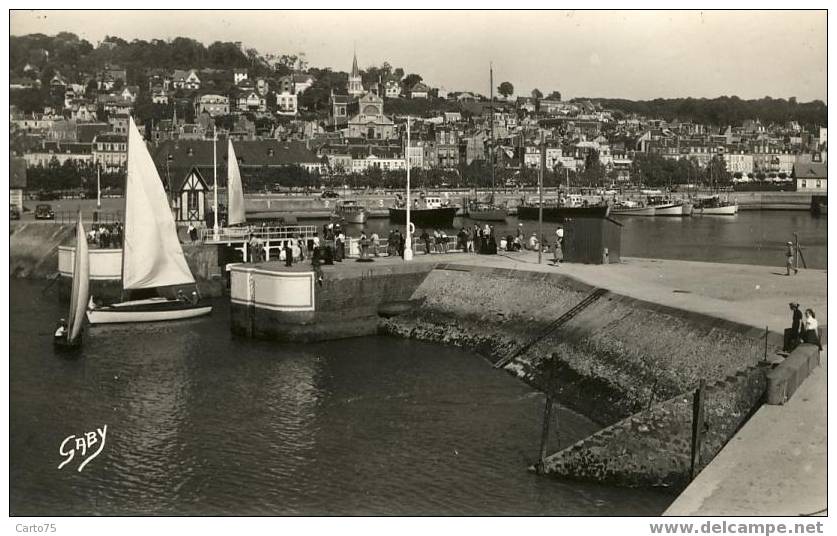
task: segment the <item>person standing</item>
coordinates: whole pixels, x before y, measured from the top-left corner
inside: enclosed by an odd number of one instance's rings
[[[191,221],[187,229],[187,233],[189,237],[191,242],[194,243],[196,240],[197,236],[196,229]]]
[[[794,274],[798,274],[798,270],[794,264],[795,252],[794,246],[792,242],[788,241],[786,245],[786,267],[787,271],[786,275],[789,276],[791,275],[791,270],[793,270]]]
[[[562,238],[556,230],[556,236],[554,245],[554,249],[553,264],[556,266],[560,266],[560,262],[563,258],[562,243]]]
[[[474,254],[477,252],[478,242],[478,231],[477,226],[473,226],[470,233],[471,237],[469,241],[469,252]]]
[[[293,250],[290,243],[290,240],[286,240],[283,246],[283,250],[285,261],[285,267],[291,267],[293,263]]]
[[[790,302],[789,307],[792,312],[792,326],[784,330],[784,340],[783,351],[790,352],[794,350],[799,343],[802,334],[801,327],[802,329],[803,316],[798,303]]]
[[[420,240],[424,243],[425,249],[425,254],[431,254],[431,247],[430,236],[425,228],[420,236]]]
[[[371,236],[371,246],[374,256],[377,257],[379,256],[378,249],[379,236],[377,232],[373,232]]]
[[[805,310],[804,323],[804,329],[802,338],[803,342],[816,345],[821,350],[823,349],[819,337],[818,326],[818,322],[812,309],[809,308]]]

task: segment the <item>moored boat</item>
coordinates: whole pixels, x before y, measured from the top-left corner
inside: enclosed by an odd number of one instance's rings
[[[122,283],[123,295],[142,294],[141,299],[132,299],[108,305],[97,305],[91,297],[86,314],[90,324],[160,321],[175,320],[208,314],[212,309],[211,305],[199,301],[196,288],[190,299],[178,292],[178,297],[159,296],[160,289],[168,288],[171,295],[175,287],[196,284],[185,258],[164,188],[144,141],[131,117],[129,121],[127,172],[125,194],[125,224],[122,266]]]
[[[505,221],[508,215],[508,209],[489,203],[473,202],[469,204],[467,214],[472,219],[482,221]]]
[[[347,223],[354,224],[365,224],[368,218],[368,212],[364,206],[353,200],[344,200],[335,207],[334,216]]]
[[[555,205],[543,205],[543,221],[563,223],[566,219],[581,218],[605,218],[609,215],[610,207],[605,205],[584,206],[578,207]],[[517,218],[527,220],[538,220],[540,211],[538,205],[519,205]]]
[[[620,203],[612,206],[610,214],[614,216],[655,216],[655,206],[649,206],[641,205],[634,203]]]
[[[428,196],[422,193],[419,199],[415,199],[410,210],[410,219],[412,223],[418,227],[426,226],[451,227],[459,206],[447,204],[442,201],[440,197],[432,196]],[[407,215],[407,209],[402,202],[389,209],[389,217],[394,223],[405,224]]]
[[[696,199],[694,207],[694,213],[701,215],[733,215],[737,214],[738,210],[737,202],[722,201],[718,195]]]

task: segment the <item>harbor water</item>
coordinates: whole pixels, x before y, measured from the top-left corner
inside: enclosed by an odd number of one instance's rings
[[[785,267],[786,242],[794,239],[793,233],[797,233],[805,261],[810,268],[827,269],[827,218],[815,217],[805,211],[741,211],[735,216],[650,217],[619,217],[613,218],[623,224],[621,256],[629,257],[659,258],[722,263],[751,264]],[[520,226],[527,238],[538,231],[538,222],[510,217],[504,222],[480,222],[465,218],[455,218],[452,227],[443,230],[450,235],[455,235],[461,227],[488,223],[495,226],[499,236],[514,234]],[[391,228],[404,229],[385,218],[368,220],[365,226],[349,224],[347,228],[350,235],[357,236],[363,228],[369,233],[377,232],[384,238]],[[544,233],[551,241],[557,224],[544,222]],[[427,229],[432,236],[433,229]],[[322,225],[323,221],[313,222]]]
[[[56,319],[67,314],[47,281],[12,280],[10,312],[10,508],[12,515],[327,515],[331,514],[410,515],[658,515],[675,497],[660,492],[619,489],[536,476],[525,470],[539,453],[543,396],[472,352],[388,337],[369,337],[305,345],[293,345],[237,339],[229,334],[229,312],[223,300],[217,300],[211,317],[171,323],[88,328],[82,355],[72,360],[53,353],[51,338]],[[59,470],[61,443],[70,436],[80,437],[108,425],[102,453],[78,472],[80,456]],[[586,436],[600,427],[569,410],[558,411],[557,431],[550,439],[551,452]]]

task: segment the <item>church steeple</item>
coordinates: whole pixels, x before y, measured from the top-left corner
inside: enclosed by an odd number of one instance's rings
[[[353,63],[351,72],[348,78],[348,94],[355,97],[361,96],[364,92],[361,75],[358,67],[356,51],[355,49],[353,56]]]

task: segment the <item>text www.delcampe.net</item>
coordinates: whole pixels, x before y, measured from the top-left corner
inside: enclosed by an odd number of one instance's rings
[[[701,524],[689,523],[649,523],[650,534],[738,534],[757,535],[790,534],[823,534],[823,522],[784,524],[786,523],[774,523],[716,522],[707,521]]]

